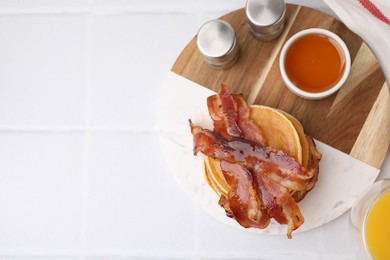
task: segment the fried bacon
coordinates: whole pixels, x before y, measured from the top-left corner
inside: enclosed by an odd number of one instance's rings
[[[297,204],[314,185],[317,180],[319,153],[315,153],[315,143],[309,140],[311,150],[313,150],[308,169],[304,169],[296,160],[285,153],[268,147],[261,128],[250,119],[250,108],[241,95],[231,95],[223,84],[218,94],[208,97],[207,102],[209,113],[213,121],[214,127],[213,131],[195,125],[189,120],[194,142],[194,155],[201,151],[204,155],[221,160],[221,169],[230,189],[227,196],[222,195],[218,204],[224,208],[227,216],[235,219],[241,226],[246,227],[264,228],[268,226],[271,217],[281,224],[287,224],[288,228],[287,233],[288,238],[291,238],[292,231],[301,226],[304,220]]]
[[[230,139],[230,137],[243,137],[248,140],[252,141],[262,146],[266,146],[266,142],[260,127],[250,119],[250,108],[241,95],[230,95],[227,91],[227,87],[223,84],[220,91],[218,94],[208,97],[207,101],[209,112],[214,124],[214,131],[221,135],[226,139]]]
[[[221,168],[227,182],[231,188],[227,196],[229,197],[221,196],[219,203],[225,210],[228,216],[233,218],[242,226],[247,228],[250,227],[263,228],[267,227],[270,221],[270,217],[261,200],[261,195],[254,182],[252,175],[249,171],[237,164],[233,164],[225,161],[221,161]]]
[[[268,175],[271,179],[287,188],[294,190],[306,190],[306,186],[311,178],[310,172],[306,172],[302,166],[291,157],[282,151],[278,151],[262,147],[255,143],[242,138],[234,138],[227,140],[213,131],[194,125],[190,122],[191,129],[194,141],[194,155],[200,152],[207,156],[232,163],[236,163],[254,172]]]
[[[261,188],[262,193],[265,198],[265,204],[267,208],[270,215],[279,223],[288,225],[288,230],[287,232],[288,238],[292,238],[292,231],[303,225],[304,219],[296,202],[286,188],[274,182],[266,175],[256,174],[256,180]],[[266,198],[264,193],[269,193]]]

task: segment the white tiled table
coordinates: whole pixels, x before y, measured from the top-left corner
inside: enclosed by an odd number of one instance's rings
[[[238,231],[222,224],[200,211],[177,185],[164,161],[160,147],[156,120],[160,92],[171,66],[180,52],[203,22],[244,6],[244,0],[98,0],[94,1],[58,0],[0,0],[0,259],[23,260],[49,259],[62,260],[91,259],[109,260],[131,259],[357,259],[359,254],[359,247],[347,214],[324,226],[295,236],[291,241],[282,236],[257,235]],[[321,1],[290,1],[307,5],[332,13]],[[390,176],[390,159],[388,155],[380,179]]]

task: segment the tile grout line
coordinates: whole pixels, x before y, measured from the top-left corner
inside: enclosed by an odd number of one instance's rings
[[[138,14],[144,14],[148,15],[153,14],[187,14],[189,15],[199,13],[208,13],[221,12],[226,13],[235,10],[240,7],[233,6],[230,8],[225,8],[221,9],[215,7],[210,9],[208,6],[187,5],[177,6],[175,8],[163,6],[158,7],[154,6],[153,7],[146,5],[143,6],[135,5],[107,6],[93,6],[93,4],[89,4],[89,6],[69,7],[41,7],[9,8],[0,8],[0,15],[8,16],[29,15],[86,15],[90,14],[95,15],[115,15]]]
[[[5,250],[7,249],[0,249],[0,258],[4,257],[13,258],[25,258],[23,257],[30,258],[42,258],[42,257],[50,259],[55,258],[67,257],[72,258],[77,258],[78,255],[79,257],[79,251],[69,250],[51,250],[45,249],[29,250],[11,249]]]
[[[91,46],[91,38],[92,16],[91,14],[87,14],[86,19],[86,37],[85,52],[86,50],[85,59],[85,112],[85,127],[84,136],[83,167],[82,190],[82,205],[81,224],[80,247],[80,260],[84,260],[87,256],[86,252],[87,238],[87,214],[88,180],[89,158],[90,132],[88,127],[90,124],[90,120],[91,114],[90,110],[91,104],[90,96],[91,92],[90,77]]]
[[[199,233],[200,225],[200,210],[194,206],[193,207],[193,217],[194,225],[193,240],[194,252],[192,260],[193,259],[199,259],[200,255],[201,255],[200,250],[200,231]]]
[[[160,131],[154,127],[127,127],[115,126],[109,127],[111,126],[105,127],[100,126],[98,127],[62,127],[50,126],[46,127],[22,126],[8,127],[0,126],[0,133],[50,133],[54,134],[69,133],[83,133],[87,131],[91,133],[104,134],[104,133],[108,134],[113,133],[148,133],[152,134],[155,133],[159,133]]]
[[[86,130],[84,134],[83,155],[83,162],[82,180],[81,206],[81,221],[80,226],[81,230],[80,234],[80,260],[82,260],[86,258],[86,234],[87,212],[87,197],[88,193],[87,188],[88,175],[89,163],[88,164],[90,137],[90,133]]]
[[[153,260],[162,259],[193,259],[194,253],[187,251],[181,251],[174,253],[168,252],[163,250],[161,251],[156,251],[150,252],[150,250],[132,250],[108,249],[103,250],[90,250],[87,256],[93,259],[101,259],[99,258],[108,259],[126,260],[129,259],[149,259]]]
[[[193,234],[193,253],[191,257],[191,260],[197,260],[199,259],[201,254],[200,249],[200,230],[199,232],[200,226],[200,211],[194,204],[193,206],[193,229],[194,227]],[[202,15],[201,11],[196,13],[197,19],[197,24],[199,28],[202,24]]]
[[[200,231],[199,233],[200,225],[200,212],[198,208],[193,205],[193,229],[194,227],[193,234],[193,253],[191,257],[191,260],[198,260],[200,257]],[[202,24],[202,13],[200,12],[196,12],[197,22],[199,28]]]
[[[319,231],[316,236],[317,242],[316,240],[317,246],[319,249],[319,255],[322,255],[320,254],[327,252],[325,251],[324,242],[325,242],[324,239],[324,231],[323,227],[319,227]]]

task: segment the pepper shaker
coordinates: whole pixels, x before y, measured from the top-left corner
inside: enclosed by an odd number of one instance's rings
[[[245,11],[249,28],[254,37],[260,40],[266,41],[270,41],[276,39],[282,32],[284,27],[286,6],[284,0],[247,0]]]
[[[221,20],[211,20],[202,25],[198,32],[197,37],[197,45],[199,50],[202,54],[206,63],[214,68],[222,69],[226,69],[231,67],[238,60],[239,50],[234,30],[232,26],[228,22]]]

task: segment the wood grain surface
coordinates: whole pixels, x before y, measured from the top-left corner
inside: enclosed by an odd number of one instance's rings
[[[389,90],[383,72],[374,55],[362,39],[348,29],[345,25],[334,18],[319,11],[310,8],[287,4],[285,28],[281,36],[274,41],[264,42],[255,39],[250,33],[246,22],[244,9],[239,9],[220,18],[231,24],[235,30],[240,50],[240,57],[236,64],[228,70],[217,70],[208,66],[204,61],[196,46],[196,36],[192,39],[179,56],[172,68],[173,72],[210,89],[217,91],[222,83],[228,85],[232,93],[242,93],[250,104],[260,104],[278,108],[290,113],[300,120],[307,134],[335,148],[376,167],[380,168],[388,150],[390,139],[390,103]],[[337,93],[325,99],[312,101],[303,99],[295,95],[286,88],[280,75],[279,66],[279,57],[282,46],[291,36],[301,30],[315,27],[329,30],[340,36],[346,44],[350,52],[352,65],[351,72],[347,81]]]

